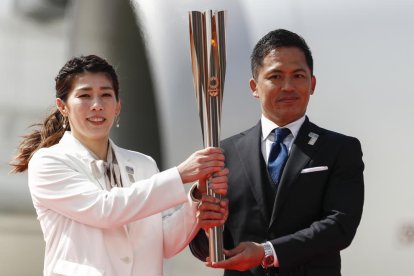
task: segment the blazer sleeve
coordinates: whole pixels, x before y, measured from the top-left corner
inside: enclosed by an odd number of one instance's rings
[[[88,175],[75,169],[73,161],[48,149],[40,149],[32,158],[29,164],[28,176],[30,192],[36,209],[51,210],[78,222],[100,228],[112,228],[121,226],[131,222],[166,210],[186,201],[186,194],[180,177],[176,168],[169,169],[160,173],[156,173],[147,179],[135,182],[130,187],[114,188],[110,191],[102,190],[93,183]]]
[[[322,205],[323,214],[319,220],[315,221],[308,227],[291,234],[277,238],[271,241],[274,247],[281,267],[302,264],[316,256],[324,255],[341,250],[349,246],[354,237],[362,215],[364,196],[364,184],[363,175],[364,165],[362,159],[362,151],[359,141],[354,138],[350,138],[342,146],[337,157],[327,184]]]
[[[198,203],[193,201],[188,193],[187,202],[183,204],[178,207],[163,212],[163,239],[164,257],[169,258],[174,256],[184,249],[190,242],[194,237],[200,229],[197,223],[196,212],[198,207]]]

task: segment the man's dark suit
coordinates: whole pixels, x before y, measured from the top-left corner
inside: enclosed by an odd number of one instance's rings
[[[268,270],[269,275],[314,276],[335,276],[340,275],[341,264],[340,251],[351,243],[361,218],[364,194],[362,153],[359,141],[355,138],[323,129],[313,124],[306,118],[293,144],[281,178],[278,193],[270,183],[261,151],[261,122],[249,130],[224,140],[221,144],[226,157],[226,166],[230,169],[228,197],[229,201],[229,217],[225,224],[224,237],[225,248],[230,249],[245,241],[262,242],[271,241],[274,246],[281,268]],[[200,231],[189,247],[195,256],[203,260],[208,254],[207,240],[204,231]],[[224,275],[265,275],[264,270],[259,266],[244,272],[226,271]],[[329,169],[301,174],[302,169],[325,166]],[[310,140],[318,134],[315,144]]]

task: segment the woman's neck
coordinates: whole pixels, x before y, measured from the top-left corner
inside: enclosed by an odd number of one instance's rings
[[[99,160],[103,160],[106,161],[107,157],[108,149],[108,145],[109,141],[107,139],[106,141],[98,143],[99,142],[92,142],[88,144],[84,144],[85,146],[97,156]]]
[[[99,160],[103,160],[106,161],[107,157],[108,150],[109,138],[99,139],[84,139],[84,137],[77,137],[77,134],[73,135],[72,131],[72,135],[83,145],[96,156]]]

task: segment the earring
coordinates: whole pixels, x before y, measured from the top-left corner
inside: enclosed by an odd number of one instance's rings
[[[116,127],[119,128],[120,126],[119,121],[120,123],[120,117],[121,116],[117,115],[116,120]]]
[[[65,130],[67,126],[66,123],[66,117],[63,117],[62,129],[63,128]]]

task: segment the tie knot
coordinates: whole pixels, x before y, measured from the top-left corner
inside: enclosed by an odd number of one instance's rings
[[[291,133],[289,129],[287,128],[276,128],[274,131],[276,138],[276,143],[282,143],[285,138]]]

